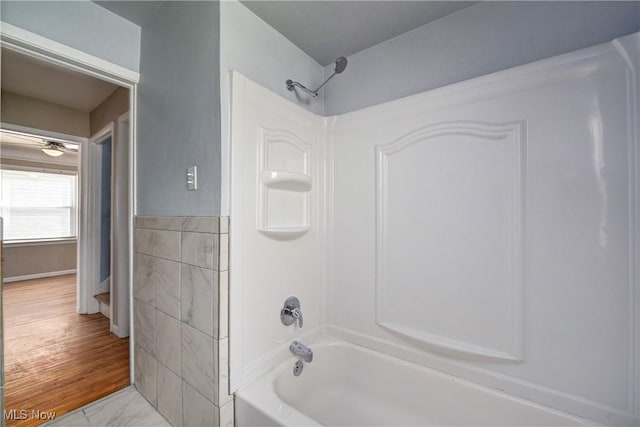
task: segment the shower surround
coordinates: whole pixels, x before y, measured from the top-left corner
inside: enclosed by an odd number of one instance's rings
[[[638,288],[640,198],[638,128],[640,37],[637,33],[603,44],[338,116],[320,117],[280,97],[234,71],[232,78],[231,229],[234,272],[230,285],[230,389],[243,399],[237,408],[260,408],[254,385],[278,399],[278,413],[266,414],[272,422],[287,424],[278,415],[309,410],[309,402],[292,403],[290,387],[298,387],[284,367],[296,361],[287,348],[294,339],[312,348],[325,334],[441,372],[603,424],[636,426],[640,418],[640,292]],[[300,298],[305,327],[281,325],[278,314],[282,303],[291,295]],[[318,381],[318,393],[331,393],[332,386],[355,390],[358,378],[343,374],[344,385]],[[310,373],[322,364],[322,350],[306,368]],[[394,386],[420,389],[416,379]],[[360,396],[362,410],[377,404]],[[318,425],[332,422],[311,416]],[[240,424],[251,419],[237,413]],[[438,419],[444,426],[456,420]],[[298,382],[306,382],[304,369]],[[264,387],[265,377],[274,381]]]

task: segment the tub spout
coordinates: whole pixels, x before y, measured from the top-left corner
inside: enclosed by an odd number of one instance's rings
[[[292,353],[301,358],[308,363],[312,362],[313,357],[313,353],[311,349],[298,341],[295,341],[290,344],[289,348]]]

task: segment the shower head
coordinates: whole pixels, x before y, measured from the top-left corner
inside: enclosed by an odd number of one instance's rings
[[[346,69],[348,60],[344,57],[339,57],[335,62],[334,72],[338,74],[343,72]]]
[[[318,94],[318,91],[332,78],[337,74],[341,73],[346,69],[348,60],[344,57],[339,57],[335,62],[334,70],[333,74],[326,79],[317,89],[311,90],[306,87],[298,82],[294,81],[290,79],[286,81],[286,86],[289,91],[293,91],[297,87],[298,87],[315,98]]]

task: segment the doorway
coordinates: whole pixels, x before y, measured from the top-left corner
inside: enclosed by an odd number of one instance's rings
[[[3,38],[2,129],[8,134],[40,142],[29,149],[39,154],[52,143],[60,144],[61,158],[69,158],[74,150],[79,161],[74,172],[76,197],[68,206],[42,207],[68,211],[68,235],[35,235],[17,239],[12,233],[19,218],[29,223],[27,216],[14,209],[12,224],[4,223],[5,236],[10,238],[2,243],[6,259],[7,250],[32,245],[18,257],[26,264],[35,265],[32,248],[65,244],[78,247],[72,268],[56,269],[47,268],[38,273],[7,276],[11,271],[8,264],[4,265],[2,276],[11,280],[2,286],[4,362],[5,421],[7,425],[39,425],[54,415],[59,416],[129,385],[133,376],[129,336],[131,275],[130,270],[131,227],[133,206],[133,119],[136,86],[109,78],[105,81],[97,78],[95,71],[85,73],[77,66],[65,66],[64,60],[49,61],[20,53],[7,47]],[[96,88],[108,87],[103,99],[86,101],[79,90],[69,90],[69,100],[54,85],[33,94],[20,89],[20,79],[6,78],[5,71],[11,71],[11,58],[43,68],[48,77],[57,73],[66,78],[65,87],[92,79]],[[27,171],[32,175],[65,175],[31,159]],[[106,309],[100,309],[100,301],[94,297],[102,293],[120,296],[116,301],[108,300]],[[3,170],[12,170],[8,153],[3,142],[0,152]],[[73,108],[72,102],[99,102],[86,108]],[[45,230],[57,224],[51,217],[42,221]],[[44,258],[49,261],[60,255],[60,250],[52,250]],[[93,138],[108,129],[108,137],[96,142]],[[45,79],[32,79],[22,70],[25,81],[41,83]],[[118,100],[126,99],[126,110],[117,107]],[[93,281],[93,269],[101,281]],[[48,195],[47,189],[40,182],[39,187]],[[114,318],[113,313],[118,311],[120,320]],[[116,229],[120,231],[118,238],[113,236]],[[77,151],[70,148],[75,142]]]

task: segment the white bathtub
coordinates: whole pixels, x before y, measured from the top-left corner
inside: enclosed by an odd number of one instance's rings
[[[327,336],[309,345],[314,353],[313,363],[305,363],[303,374],[295,378],[292,372],[294,357],[240,391],[236,395],[236,426],[442,426],[446,425],[485,426],[552,426],[597,425],[553,409],[395,358],[388,356]]]

